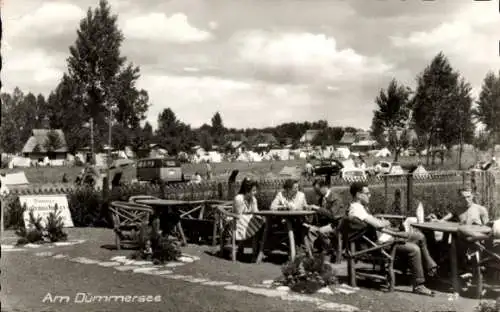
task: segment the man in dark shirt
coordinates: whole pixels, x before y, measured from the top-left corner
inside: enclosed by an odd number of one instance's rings
[[[309,229],[306,239],[308,244],[311,248],[316,243],[321,251],[326,254],[331,245],[332,238],[336,238],[336,228],[339,217],[345,215],[345,210],[342,206],[341,201],[335,193],[329,188],[329,184],[324,181],[316,181],[313,185],[316,191],[320,196],[319,206],[313,205],[310,207],[317,211],[318,216],[322,218],[322,224],[324,225],[317,227],[306,223],[303,225]]]

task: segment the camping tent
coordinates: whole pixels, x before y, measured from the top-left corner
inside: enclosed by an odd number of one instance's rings
[[[376,157],[387,157],[391,156],[391,152],[386,148],[383,148],[377,152],[375,156]]]

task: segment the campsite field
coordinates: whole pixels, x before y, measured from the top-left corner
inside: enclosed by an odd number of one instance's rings
[[[212,163],[211,165],[214,178],[226,180],[232,170],[236,169],[240,171],[239,177],[246,176],[251,176],[255,178],[275,178],[279,176],[279,172],[286,166],[291,167],[297,167],[301,170],[304,168],[305,160],[300,159],[298,160],[257,162],[252,163],[240,162],[232,162]],[[60,183],[65,173],[69,182],[73,182],[83,167],[32,167],[29,168],[1,169],[0,173],[10,173],[24,171],[30,183]],[[458,160],[456,154],[445,158],[443,165],[436,158],[436,165],[425,166],[425,157],[420,157],[421,161],[428,170],[458,170]],[[483,153],[466,152],[463,156],[462,166],[463,170],[467,168],[478,160],[488,160],[487,156]],[[203,177],[206,173],[206,164],[183,164],[184,173],[189,176],[198,171]],[[123,172],[123,181],[130,181],[136,177],[136,169],[132,165],[124,168],[113,170],[112,175],[119,170]],[[401,157],[397,160],[404,168],[415,164],[419,161],[419,157]],[[368,167],[378,160],[393,161],[392,157],[388,158],[365,158]]]

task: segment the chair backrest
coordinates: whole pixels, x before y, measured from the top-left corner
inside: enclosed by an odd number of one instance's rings
[[[136,203],[141,200],[160,199],[154,196],[148,195],[135,195],[137,196],[133,196],[129,197],[129,202],[134,203]]]
[[[376,240],[376,234],[377,236],[376,230],[365,222],[359,219],[360,218],[346,216],[342,218],[338,227],[345,242],[349,242],[356,241],[363,236],[367,236],[368,238]]]
[[[149,206],[128,202],[113,201],[110,206],[110,210],[113,216],[114,227],[118,227],[128,225],[135,225],[139,223],[148,223],[150,216],[153,212],[153,211]]]

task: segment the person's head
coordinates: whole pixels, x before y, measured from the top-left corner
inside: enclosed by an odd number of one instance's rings
[[[284,183],[283,188],[285,193],[289,196],[294,196],[299,190],[299,184],[297,180],[291,179],[287,179]]]
[[[320,195],[324,196],[328,192],[329,186],[329,185],[326,181],[321,179],[318,179],[314,181],[313,186],[314,189],[317,194]]]
[[[312,186],[314,190],[317,194],[320,194],[320,184],[321,180],[319,179],[315,179],[313,182]]]
[[[363,182],[355,182],[351,184],[350,189],[350,193],[353,198],[353,200],[360,203],[365,206],[369,204],[370,194],[370,192],[367,184]]]
[[[474,197],[471,189],[467,188],[462,188],[457,192],[459,193],[460,207],[465,208],[466,208],[470,207],[473,203]]]
[[[250,179],[245,177],[242,182],[241,185],[239,193],[240,194],[244,195],[246,197],[251,197],[256,195],[257,191],[257,187],[258,185],[256,181]]]

